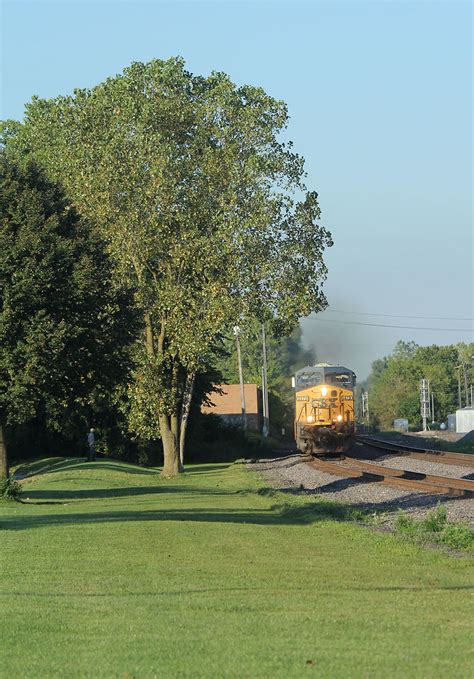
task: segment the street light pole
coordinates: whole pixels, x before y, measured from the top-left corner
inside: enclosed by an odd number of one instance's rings
[[[247,428],[247,420],[246,411],[245,392],[243,378],[242,363],[241,358],[240,339],[239,341],[240,327],[238,326],[234,326],[233,330],[236,340],[238,363],[239,375],[241,398],[242,422],[243,428],[246,432]]]

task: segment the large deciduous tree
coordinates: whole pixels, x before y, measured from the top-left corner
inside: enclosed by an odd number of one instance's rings
[[[128,311],[126,294],[111,288],[109,258],[100,239],[92,234],[87,223],[80,219],[59,188],[44,177],[37,167],[28,162],[21,169],[0,151],[0,475],[8,475],[8,460],[5,436],[5,425],[14,426],[40,414],[52,425],[58,426],[66,408],[86,409],[100,393],[109,391],[123,376],[133,329],[132,317]]]
[[[130,387],[132,427],[139,433],[163,438],[165,476],[180,472],[179,441],[183,441],[190,394],[195,373],[209,362],[213,338],[235,320],[250,317],[270,319],[275,328],[291,329],[301,317],[326,306],[320,286],[327,272],[322,258],[325,247],[331,245],[330,233],[318,225],[320,214],[316,193],[305,190],[303,160],[278,138],[288,121],[286,104],[267,95],[261,88],[249,86],[236,87],[224,73],[213,73],[208,77],[197,77],[185,70],[182,59],[133,64],[122,73],[89,90],[75,90],[74,95],[48,100],[34,99],[28,104],[24,124],[7,135],[7,146],[32,153],[54,178],[61,179],[78,210],[95,221],[115,260],[118,274],[132,279],[145,330],[133,382]]]

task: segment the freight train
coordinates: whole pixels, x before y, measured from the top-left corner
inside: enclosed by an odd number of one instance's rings
[[[320,363],[313,366],[308,366],[298,371],[293,378],[293,385],[295,392],[295,415],[294,430],[297,447],[303,452],[316,455],[345,452],[353,445],[355,433],[355,418],[354,413],[356,376],[354,372],[342,366]]]

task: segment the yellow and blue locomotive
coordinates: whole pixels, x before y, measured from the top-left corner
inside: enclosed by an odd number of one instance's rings
[[[295,392],[295,421],[294,426],[296,443],[299,450],[311,454],[339,453],[347,451],[353,444],[355,432],[355,420],[354,416],[356,376],[354,372],[342,366],[320,363],[313,366],[308,366],[298,371],[293,379]]]

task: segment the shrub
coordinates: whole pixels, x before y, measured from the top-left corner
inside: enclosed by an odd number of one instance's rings
[[[423,520],[417,520],[405,512],[401,510],[396,517],[394,525],[396,530],[408,537],[424,543],[430,542],[434,542],[447,545],[454,549],[462,549],[464,550],[472,548],[474,544],[474,535],[468,526],[461,523],[448,522],[446,508],[439,503],[435,510],[430,511]]]
[[[455,549],[468,549],[472,547],[474,543],[474,537],[470,529],[467,525],[461,524],[448,523],[444,528],[440,536],[440,540],[439,541],[444,543]]]
[[[397,515],[395,521],[395,528],[401,532],[406,534],[413,535],[416,533],[416,524],[415,519],[404,511],[400,510]]]
[[[14,480],[12,476],[0,476],[0,498],[11,500],[18,500],[20,496],[21,492],[21,486],[19,482]]]
[[[446,508],[439,503],[438,504],[435,510],[429,512],[426,517],[422,523],[423,528],[427,531],[436,533],[440,533],[446,527],[447,521],[447,515]]]

